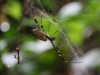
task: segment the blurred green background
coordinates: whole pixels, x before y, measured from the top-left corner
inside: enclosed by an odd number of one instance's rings
[[[29,0],[1,0],[0,3],[0,75],[90,75],[84,70],[88,70],[87,71],[91,69],[91,72],[95,75],[100,75],[100,58],[99,60],[100,54],[100,4],[100,0],[31,0],[34,4],[32,6],[28,6]],[[77,66],[78,63],[66,63],[63,61],[61,59],[53,48],[50,42],[48,40],[47,42],[40,40],[33,34],[31,30],[37,27],[37,25],[34,21],[33,18],[37,19],[39,26],[41,23],[41,13],[43,13],[42,19],[42,23],[44,27],[44,30],[47,34],[52,35],[57,29],[58,31],[55,35],[54,33],[55,39],[56,37],[55,44],[59,47],[61,47],[60,50],[63,54],[67,54],[69,55],[64,57],[67,61],[71,61],[75,59],[75,57],[72,53],[69,46],[66,44],[67,42],[66,38],[70,38],[69,39],[72,45],[73,49],[79,49],[77,50],[76,50],[79,56],[86,62],[85,67],[87,67],[90,69],[85,69],[81,72]],[[16,54],[16,48],[19,47],[20,49],[20,64],[18,64],[17,60],[18,59],[14,58],[14,54]],[[34,12],[34,17],[30,15],[32,15],[32,7]],[[66,6],[67,7],[63,10],[61,9]],[[81,55],[80,55],[83,51],[84,53],[85,54]],[[82,50],[82,52],[80,52],[80,47]],[[22,28],[18,30],[19,26],[20,27]],[[80,61],[79,58],[76,62]],[[27,14],[23,14],[26,12],[27,10]],[[25,17],[23,20],[23,16]],[[77,65],[73,67],[73,65]],[[50,21],[50,26],[49,24]],[[66,37],[63,36],[65,35]],[[79,48],[76,47],[78,46]]]

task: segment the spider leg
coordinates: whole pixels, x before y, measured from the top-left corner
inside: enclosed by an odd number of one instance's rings
[[[64,59],[63,55],[64,56],[58,49],[54,44],[53,41],[50,41],[56,51],[61,58],[64,62],[68,62]]]
[[[77,56],[77,52],[75,50],[73,53],[69,54],[64,54],[63,57],[65,56],[69,56],[71,57],[75,56],[73,57]],[[57,48],[59,49],[64,46],[66,42],[64,44]],[[76,54],[75,55],[75,53],[76,53]]]
[[[71,63],[84,63],[82,62],[74,62],[68,61],[63,57],[67,55],[68,57],[67,53],[66,55],[64,55],[60,52],[58,47],[54,45],[53,41],[50,41],[56,51],[60,57],[64,62]],[[77,53],[75,52],[71,54]]]
[[[41,28],[44,33],[44,31],[42,23],[42,13],[40,13],[41,17]]]
[[[49,33],[50,22],[49,20],[48,31]]]
[[[52,35],[52,36],[58,32],[58,30],[56,30]]]

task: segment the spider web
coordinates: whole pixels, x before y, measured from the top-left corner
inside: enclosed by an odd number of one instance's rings
[[[73,45],[66,34],[67,31],[64,29],[64,24],[63,26],[60,22],[59,26],[58,24],[52,21],[54,20],[50,17],[42,6],[40,1],[38,0],[37,1],[42,9],[43,10],[41,10],[43,14],[44,12],[44,16],[48,19],[49,19],[50,22],[54,23],[55,27],[53,26],[51,26],[55,29],[58,28],[56,29],[60,31],[57,33],[62,33],[60,35],[62,39],[60,40],[65,40],[62,42],[65,42],[68,46],[73,54],[73,52],[76,52],[78,53],[74,55],[77,55],[77,57],[77,58],[81,58],[79,57],[78,56],[80,56],[84,55],[83,51],[78,47],[74,44],[75,45]],[[88,68],[87,71],[89,72]],[[76,63],[78,63],[77,61]],[[87,10],[87,9],[86,8],[86,10]],[[79,59],[78,60],[79,62]],[[81,59],[81,61],[82,61],[82,60]],[[91,73],[92,73],[92,72],[91,71]]]
[[[74,62],[79,64],[81,64],[77,62],[83,62],[82,64],[84,68],[85,67],[87,72],[89,74],[88,72],[90,72],[89,69],[86,68],[88,67],[84,66],[84,63],[81,58],[82,55],[83,57],[84,53],[77,45],[72,42],[71,41],[70,37],[68,37],[68,34],[65,34],[68,32],[65,28],[64,24],[57,19],[55,20],[58,22],[54,22],[52,17],[49,15],[47,11],[45,11],[45,10],[40,1],[41,0],[38,0],[33,2],[36,3],[37,6],[34,8],[34,3],[32,7],[30,7],[29,12],[33,7],[33,9],[37,11],[37,12],[40,16],[41,18],[41,15],[39,14],[43,13],[43,17],[42,22],[45,21],[48,21],[48,24],[44,24],[42,23],[44,27],[44,31],[50,35],[52,35],[57,29],[58,31],[55,35],[54,33],[55,38],[56,36],[55,45],[56,43],[59,48],[60,46],[60,51],[63,52],[61,53],[66,55],[66,57],[65,55],[66,60],[71,61],[70,59],[66,58],[67,57],[71,57],[69,58],[74,57],[78,58],[77,59],[77,61],[72,61]],[[18,37],[17,36],[18,41],[17,39],[17,44],[22,41],[26,36],[25,35],[23,36],[19,35],[19,33],[17,33]],[[59,40],[60,38],[62,42],[60,43],[62,44],[57,44],[56,39],[57,40]],[[70,51],[65,50],[64,52],[62,51],[61,50],[63,50],[63,48],[69,49]],[[88,6],[88,8],[84,10],[84,12],[89,9],[89,7],[92,5]],[[50,25],[48,29],[49,22],[50,20]],[[16,45],[16,43],[14,42],[15,43],[12,47],[14,47],[14,45]],[[38,22],[40,26],[41,22],[40,22]],[[26,4],[26,9],[27,7],[27,2]],[[51,29],[53,32],[50,32]],[[25,1],[29,1],[31,0],[27,0]],[[22,28],[23,30],[23,26],[21,26]],[[22,13],[21,17],[23,15]],[[11,24],[13,22],[12,20]],[[60,37],[61,38],[58,37],[59,35]],[[75,52],[75,54],[71,54],[74,53]],[[23,18],[22,21],[24,20]],[[90,75],[92,75],[91,73]],[[24,11],[24,8],[23,9]],[[91,72],[92,74],[92,71]]]
[[[83,56],[84,54],[84,52],[76,45],[70,41],[68,35],[66,33],[69,31],[66,31],[64,25],[59,21],[58,21],[56,16],[56,19],[57,21],[55,21],[59,23],[57,23],[53,22],[53,20],[54,19],[50,17],[43,7],[40,1],[38,0],[37,1],[42,9],[42,12],[46,15],[44,15],[48,20],[49,18],[49,22],[50,21],[54,23],[54,24],[56,27],[54,29],[58,28],[59,32],[60,34],[61,32],[60,36],[62,39],[60,40],[64,40],[62,41],[66,43],[65,44],[70,48],[71,52],[72,53],[77,52],[74,54],[76,58],[78,58],[77,62],[75,61],[71,63],[76,63],[83,62],[82,66],[83,64],[83,66],[86,70],[88,74],[92,75],[92,71],[90,71],[90,69],[85,66],[83,61],[82,60],[80,56]],[[89,8],[91,5],[86,9],[85,8],[84,12],[89,9]],[[52,27],[54,27],[53,25]],[[72,56],[73,56],[73,55],[72,54]]]

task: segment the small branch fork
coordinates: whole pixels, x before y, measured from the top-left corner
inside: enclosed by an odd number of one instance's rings
[[[19,65],[20,61],[20,57],[19,52],[20,49],[18,48],[20,47],[16,48],[17,55],[18,63]]]
[[[14,59],[15,57],[18,61],[18,64],[20,64],[20,53],[19,55],[20,50],[18,46],[16,49],[17,56],[14,52]]]

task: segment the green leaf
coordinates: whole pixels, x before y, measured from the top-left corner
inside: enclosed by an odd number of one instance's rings
[[[15,1],[9,1],[8,3],[7,14],[8,14],[12,17],[18,19],[20,18],[18,17],[20,17],[22,13],[21,14],[22,11],[20,2],[17,0],[13,0]]]

